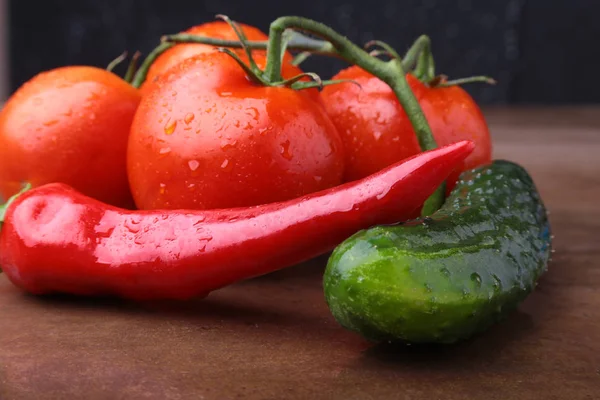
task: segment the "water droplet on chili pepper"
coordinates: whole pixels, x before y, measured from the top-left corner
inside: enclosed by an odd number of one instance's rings
[[[178,121],[169,119],[166,124],[165,123],[164,130],[165,134],[169,135],[173,134],[177,126],[177,122]]]
[[[194,120],[195,116],[193,113],[187,113],[184,118],[184,121],[186,125],[188,125]]]
[[[125,227],[132,233],[134,233],[134,234],[139,232],[140,228],[139,223],[140,225],[140,220],[135,218],[136,217],[134,217],[126,219],[125,223]]]
[[[191,171],[196,171],[198,168],[200,164],[197,160],[190,160],[188,163],[188,165]]]
[[[196,216],[196,222],[192,225],[196,226],[204,222],[205,218],[205,216],[199,215],[201,216]]]
[[[289,148],[290,146],[290,142],[291,141],[287,140],[279,144],[281,147],[280,152],[282,156],[283,157],[288,160],[291,160],[293,157],[292,153],[291,155]]]

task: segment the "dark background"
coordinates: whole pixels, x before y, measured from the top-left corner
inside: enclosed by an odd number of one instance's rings
[[[147,53],[157,44],[162,33],[174,33],[211,19],[218,13],[226,14],[236,20],[254,25],[267,32],[270,21],[281,15],[298,15],[320,20],[360,44],[375,38],[389,42],[402,53],[418,35],[425,33],[431,36],[438,72],[454,78],[484,74],[495,77],[499,83],[495,86],[476,84],[468,85],[468,91],[483,104],[556,104],[600,102],[600,81],[597,76],[600,65],[600,0],[305,0],[299,1],[277,0],[100,0],[9,0],[10,18],[11,91],[40,71],[68,64],[85,64],[103,66],[124,50],[140,50]],[[344,65],[336,60],[319,58],[306,63],[302,68],[328,76]]]

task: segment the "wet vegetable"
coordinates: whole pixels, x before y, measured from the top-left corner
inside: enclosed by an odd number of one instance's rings
[[[441,209],[431,216],[392,226],[380,226],[358,232],[335,249],[328,263],[324,278],[325,297],[332,313],[341,325],[374,341],[438,342],[449,343],[464,339],[484,330],[510,312],[533,290],[539,277],[546,269],[551,250],[550,226],[545,208],[532,180],[524,168],[507,161],[495,161],[490,165],[465,172]]]

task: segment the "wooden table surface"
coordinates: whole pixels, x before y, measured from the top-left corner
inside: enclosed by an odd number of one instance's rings
[[[0,400],[70,399],[372,399],[600,399],[600,260],[600,152],[600,107],[583,109],[491,109],[486,112],[495,144],[495,157],[517,161],[529,168],[551,213],[556,253],[538,288],[508,320],[473,340],[449,347],[395,347],[371,344],[337,326],[323,300],[321,280],[324,258],[215,292],[206,299],[187,303],[162,303],[136,304],[113,300],[85,300],[61,297],[38,298],[21,293],[2,276],[0,282]]]

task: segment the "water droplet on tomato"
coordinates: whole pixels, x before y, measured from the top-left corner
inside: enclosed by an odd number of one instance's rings
[[[45,122],[44,121],[43,125],[48,127],[54,125],[60,121],[56,120],[50,120]]]
[[[167,106],[168,108],[169,103],[167,102],[163,102],[161,105],[161,106],[166,108]]]
[[[223,97],[228,97],[232,95],[232,92],[220,92],[219,95]]]
[[[165,194],[166,190],[166,184],[162,183],[160,183],[159,186],[159,192],[161,195]]]
[[[197,160],[190,160],[188,163],[188,165],[191,171],[196,171],[198,168],[200,164]]]
[[[165,134],[169,135],[173,134],[177,126],[177,122],[178,121],[169,119],[166,124],[165,123],[164,130]]]
[[[159,154],[164,155],[165,155],[171,152],[171,148],[169,147],[164,147],[166,148],[162,148],[159,150]]]
[[[247,111],[247,115],[251,116],[255,121],[259,121],[259,111],[254,107],[249,107]]]
[[[187,188],[191,190],[194,190],[196,185],[193,183],[191,183],[187,185]]]
[[[64,116],[68,117],[72,116],[73,112],[73,111],[74,110],[70,109],[63,113]]]
[[[194,113],[187,113],[184,118],[184,122],[187,126],[188,125],[193,121],[195,117]]]
[[[236,139],[232,141],[224,139],[220,142],[220,148],[223,150],[227,150],[235,147],[237,143]]]
[[[221,165],[222,170],[223,169],[227,168],[228,164],[229,164],[229,160],[227,159],[225,159]]]
[[[171,94],[172,97],[176,97],[177,95],[177,91],[173,91]]]
[[[378,131],[374,131],[373,134],[374,137],[376,141],[379,141],[382,135],[382,132]]]
[[[290,141],[289,140],[283,141],[285,142],[280,143],[281,148],[280,151],[281,154],[285,159],[290,160],[294,157],[293,156],[290,152],[290,148],[289,150],[290,145]]]
[[[322,179],[322,177],[320,176],[314,176],[314,180],[317,182],[320,182]]]
[[[33,104],[37,106],[41,105],[43,102],[43,100],[41,98],[37,97],[33,99]]]

